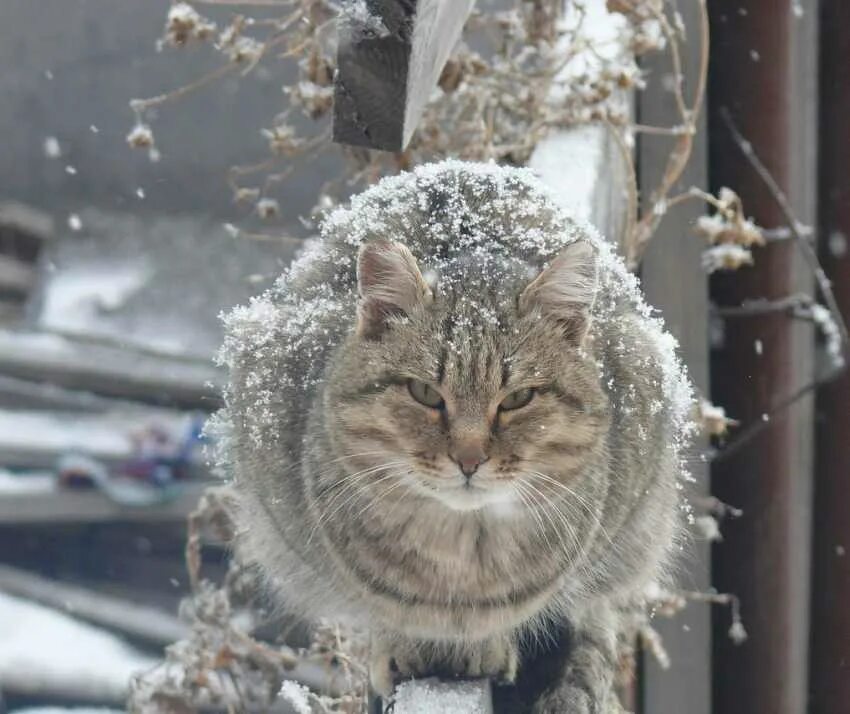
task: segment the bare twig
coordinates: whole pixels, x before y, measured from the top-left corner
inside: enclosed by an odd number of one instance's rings
[[[788,228],[793,235],[804,259],[813,272],[818,288],[840,331],[842,346],[846,355],[850,338],[830,283],[820,263],[814,248],[803,232],[803,225],[796,217],[784,192],[753,149],[752,144],[746,140],[734,122],[728,108],[721,106],[719,113],[730,132],[737,146],[765,184],[786,219]]]

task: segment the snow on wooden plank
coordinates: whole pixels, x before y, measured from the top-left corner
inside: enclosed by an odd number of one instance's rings
[[[154,427],[177,445],[192,432],[197,417],[191,414],[148,408],[122,408],[94,414],[70,411],[58,412],[16,409],[0,409],[0,467],[47,469],[55,467],[58,458],[69,453],[83,454],[104,462],[124,461],[139,454],[138,437]]]
[[[62,387],[85,390],[93,393],[130,398],[142,402],[212,410],[220,404],[219,390],[215,385],[221,384],[220,374],[213,364],[121,348],[116,345],[100,344],[62,336],[35,332],[0,330],[0,375],[38,382],[48,382]]]
[[[440,74],[472,8],[474,0],[351,0],[343,6],[338,26],[337,73],[335,79],[333,139],[338,142],[388,151],[402,151],[409,141]]]
[[[117,503],[98,491],[76,491],[53,489],[49,491],[30,491],[22,490],[0,493],[0,525],[47,523],[51,524],[109,522],[116,521],[127,522],[172,522],[183,521],[197,506],[199,499],[210,483],[188,483],[170,500],[153,505],[141,506],[125,506]]]
[[[405,682],[397,687],[394,699],[393,714],[492,714],[492,698],[489,680],[476,680],[448,682],[433,678]]]
[[[113,703],[122,702],[125,698],[130,677],[135,673],[154,666],[156,661],[142,654],[116,637],[51,609],[0,593],[0,625],[3,635],[0,639],[0,679],[5,693],[60,697],[82,701]]]
[[[0,592],[68,613],[88,622],[157,646],[166,646],[188,635],[189,628],[176,617],[162,610],[102,594],[89,589],[53,580],[16,568],[0,564]]]

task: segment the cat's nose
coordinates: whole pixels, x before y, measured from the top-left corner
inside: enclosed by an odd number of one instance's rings
[[[476,472],[480,465],[488,459],[487,455],[481,447],[471,445],[469,446],[463,446],[456,448],[451,455],[460,468],[462,472],[466,477],[470,477]]]

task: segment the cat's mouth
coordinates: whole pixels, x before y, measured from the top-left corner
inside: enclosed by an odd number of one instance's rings
[[[508,484],[508,480],[503,478],[496,480],[476,475],[468,479],[458,474],[438,479],[414,472],[411,476],[415,483],[416,490],[438,501],[451,510],[463,512],[491,508],[499,510],[512,510],[516,503],[516,493]]]

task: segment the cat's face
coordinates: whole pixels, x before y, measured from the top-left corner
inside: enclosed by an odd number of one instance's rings
[[[370,290],[361,255],[361,323],[345,347],[331,379],[328,409],[331,441],[338,457],[346,460],[348,473],[370,481],[376,497],[405,489],[437,500],[453,510],[465,511],[488,507],[508,512],[543,499],[559,499],[597,448],[607,428],[607,404],[593,363],[579,347],[586,328],[585,306],[563,284],[557,287],[568,300],[561,313],[547,314],[552,288],[537,281],[508,300],[497,300],[494,293],[472,295],[430,287],[415,276],[402,276],[414,294],[400,297],[386,287],[386,277],[416,266],[409,254],[403,254],[406,263],[379,267],[381,305],[369,305]],[[552,266],[562,270],[581,276],[582,265]],[[482,307],[493,320],[482,320]]]

